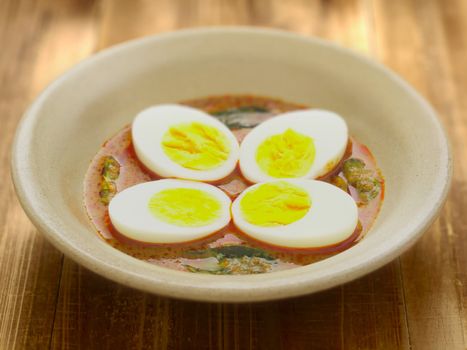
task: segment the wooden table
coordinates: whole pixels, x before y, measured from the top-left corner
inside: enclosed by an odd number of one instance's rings
[[[466,0],[263,0],[176,0],[38,0],[0,0],[0,180],[0,349],[80,348],[85,349],[251,349],[329,349],[465,349],[467,345],[467,8]],[[386,64],[414,85],[437,109],[452,139],[452,145],[457,160],[451,194],[441,216],[414,248],[382,269],[351,283],[319,294],[277,302],[241,305],[207,304],[172,300],[139,292],[108,281],[82,268],[55,249],[32,226],[19,205],[9,178],[10,147],[16,125],[23,111],[46,84],[77,62],[97,51],[125,40],[180,28],[223,24],[270,26],[325,38],[358,51]]]

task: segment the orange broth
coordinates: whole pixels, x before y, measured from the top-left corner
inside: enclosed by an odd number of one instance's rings
[[[346,180],[343,170],[344,161],[351,158],[361,160],[365,165],[365,172],[377,186],[377,193],[363,201],[358,189],[347,182],[347,190],[358,204],[360,225],[351,237],[338,245],[311,249],[293,249],[268,245],[254,240],[238,230],[232,223],[220,231],[200,240],[178,244],[149,244],[128,239],[113,229],[108,218],[107,206],[102,200],[103,158],[111,156],[119,163],[119,176],[114,182],[116,193],[136,184],[160,178],[146,169],[138,160],[133,150],[131,136],[131,126],[126,126],[107,141],[106,141],[91,162],[85,178],[84,189],[84,203],[90,220],[100,237],[115,248],[138,259],[157,265],[178,270],[200,273],[223,274],[245,274],[269,272],[310,264],[332,256],[354,245],[365,236],[376,218],[384,197],[384,182],[375,160],[369,149],[354,138],[350,138],[348,147],[342,161],[325,176],[321,180],[333,183],[336,176]],[[229,126],[240,142],[252,127],[273,116],[288,111],[307,108],[304,106],[275,99],[246,95],[225,95],[180,102],[186,105],[198,108],[217,117]],[[251,184],[244,179],[238,167],[232,174],[214,184],[228,194],[233,199]]]

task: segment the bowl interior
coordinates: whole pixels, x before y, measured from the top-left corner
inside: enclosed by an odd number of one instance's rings
[[[407,85],[391,73],[377,65],[348,51],[323,42],[280,32],[239,28],[235,29],[196,30],[153,37],[129,43],[104,52],[82,63],[48,87],[29,110],[19,128],[14,149],[13,177],[22,203],[32,220],[56,246],[89,268],[103,275],[131,286],[158,293],[191,299],[223,301],[267,300],[317,291],[357,277],[382,265],[410,246],[428,225],[444,200],[450,173],[450,159],[445,136],[431,108]],[[248,93],[280,98],[285,100],[336,111],[345,117],[353,135],[371,148],[386,180],[385,200],[377,221],[365,239],[354,247],[336,256],[315,264],[292,270],[253,276],[207,276],[168,270],[139,261],[115,250],[99,239],[89,224],[83,205],[83,178],[90,161],[104,141],[132,120],[137,111],[155,104],[229,93]]]

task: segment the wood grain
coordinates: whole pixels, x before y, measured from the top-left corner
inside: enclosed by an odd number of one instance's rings
[[[454,175],[454,190],[444,210],[442,216],[423,237],[416,247],[401,258],[402,277],[405,288],[405,294],[410,340],[420,348],[445,349],[465,349],[465,328],[466,314],[459,286],[466,282],[458,279],[457,274],[463,270],[464,276],[467,265],[458,263],[458,248],[461,239],[459,235],[463,230],[459,227],[465,219],[452,220],[453,211],[462,211],[462,201],[452,198],[455,191],[461,197],[466,197],[465,186],[455,186],[460,181],[465,183],[466,174],[463,169],[457,168]],[[446,42],[450,37],[445,33],[442,2],[427,2],[413,1],[405,6],[392,2],[379,1],[374,6],[377,38],[379,45],[378,53],[383,61],[402,75],[422,93],[428,98],[444,119],[449,132],[453,135],[458,127],[463,127],[466,119],[457,103],[459,97],[453,82],[459,69],[453,71]],[[463,145],[455,145],[454,150],[460,159],[465,156]],[[399,51],[393,50],[392,45],[398,44]],[[394,28],[406,28],[406,31],[394,30]],[[460,135],[454,140],[462,141]],[[462,33],[450,33],[458,36]]]
[[[379,270],[354,282],[314,295],[277,302],[237,305],[200,303],[172,300],[136,291],[106,280],[82,268],[51,247],[27,220],[16,199],[9,177],[9,151],[15,128],[20,116],[35,95],[54,78],[78,61],[96,51],[129,39],[182,28],[211,25],[247,25],[275,27],[328,39],[381,61],[396,71],[417,88],[438,110],[452,138],[453,150],[457,160],[467,159],[467,113],[467,3],[463,0],[288,0],[135,0],[131,1],[95,0],[0,0],[0,43],[3,49],[0,58],[0,178],[4,179],[0,191],[0,349],[121,349],[446,349],[465,349],[467,344],[467,241],[463,236],[467,230],[467,162],[457,161],[454,176],[454,188],[440,218],[415,247],[398,259]]]
[[[49,244],[36,231],[26,217],[18,203],[9,179],[9,169],[10,147],[17,122],[31,100],[48,82],[76,62],[90,54],[92,50],[86,41],[82,47],[79,41],[70,46],[70,40],[80,35],[79,23],[72,23],[78,8],[84,22],[90,21],[91,16],[87,9],[68,1],[59,2],[3,1],[0,5],[0,42],[3,48],[0,57],[0,114],[1,118],[0,163],[0,177],[3,181],[0,187],[0,286],[0,349],[31,348],[41,349],[49,347],[52,332],[61,273],[62,255]]]

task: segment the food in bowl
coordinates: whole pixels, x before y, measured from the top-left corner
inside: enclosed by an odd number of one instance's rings
[[[146,109],[137,116],[132,124],[132,142],[137,157],[149,170],[162,177],[172,177],[192,180],[207,181],[215,181],[226,177],[234,171],[238,160],[239,146],[237,139],[223,123],[198,109],[177,105],[162,105]]]
[[[131,126],[126,126],[104,144],[92,161],[85,178],[84,203],[90,219],[100,236],[114,247],[134,257],[160,266],[196,273],[223,274],[250,274],[276,271],[309,264],[324,259],[350,247],[363,238],[376,218],[384,197],[384,181],[370,150],[348,134],[346,121],[334,112],[313,109],[275,99],[248,95],[228,95],[185,101],[178,105],[161,105],[148,108],[137,115]]]

